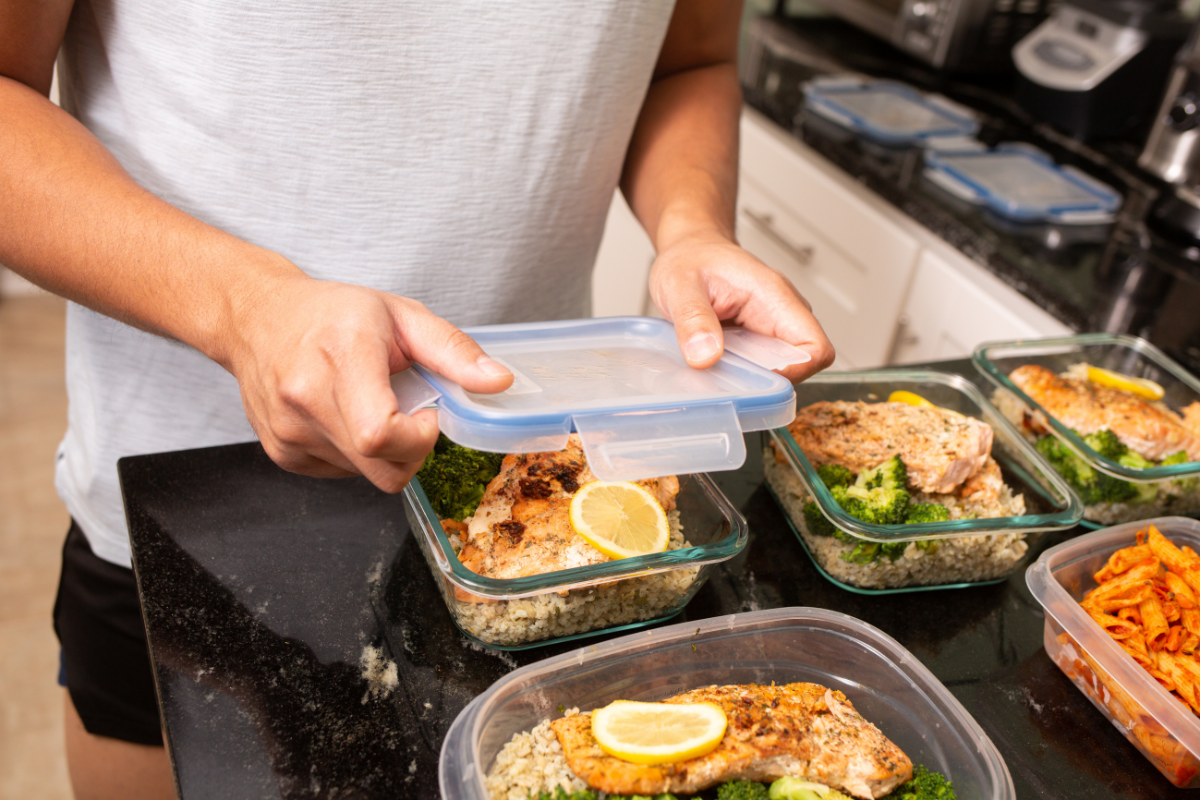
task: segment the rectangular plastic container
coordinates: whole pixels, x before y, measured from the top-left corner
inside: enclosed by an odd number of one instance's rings
[[[999,800],[1016,797],[1009,771],[989,738],[955,698],[913,655],[880,630],[839,612],[808,608],[782,608],[679,624],[614,639],[533,664],[510,673],[469,704],[456,718],[443,743],[439,768],[442,800],[487,800],[485,776],[503,745],[514,735],[560,715],[562,708],[596,709],[618,699],[652,701],[711,684],[814,682],[844,692],[859,712],[878,727],[916,763],[947,775],[962,800]]]
[[[684,540],[689,546],[657,553],[515,579],[495,579],[471,572],[461,563],[417,479],[404,490],[406,516],[413,534],[432,571],[451,616],[464,635],[492,649],[514,650],[571,640],[604,632],[634,629],[670,618],[679,612],[706,581],[714,564],[730,559],[744,548],[748,539],[746,522],[706,474],[679,475],[680,491],[676,499]]]
[[[1191,403],[1200,400],[1200,381],[1150,343],[1137,337],[1100,333],[1090,333],[1070,337],[983,343],[974,351],[973,360],[976,368],[997,387],[992,403],[1029,438],[1035,438],[1019,422],[1026,412],[1048,427],[1049,431],[1095,469],[1122,480],[1138,483],[1155,482],[1160,486],[1154,502],[1105,504],[1084,507],[1084,519],[1093,527],[1172,514],[1200,514],[1200,485],[1187,492],[1175,483],[1178,479],[1200,475],[1200,461],[1142,469],[1126,466],[1102,456],[1015,385],[1008,376],[1016,367],[1034,363],[1058,374],[1081,362],[1131,376],[1149,379],[1161,385],[1165,393],[1161,403],[1177,412]]]
[[[1022,564],[1028,534],[1076,526],[1082,513],[1079,499],[1022,436],[988,404],[974,385],[962,376],[945,373],[903,370],[818,374],[797,387],[799,408],[821,401],[885,402],[892,392],[902,390],[917,394],[933,404],[987,422],[994,431],[992,455],[1000,465],[1005,484],[1025,498],[1026,513],[1018,516],[951,520],[934,523],[878,525],[852,518],[832,497],[786,426],[770,432],[774,448],[764,450],[764,469],[768,485],[807,552],[825,577],[845,589],[868,594],[964,587],[1002,580]],[[912,548],[895,562],[882,555],[870,565],[853,564],[840,557],[852,548],[836,539],[809,535],[801,509],[810,498],[817,503],[825,517],[840,531],[867,542],[935,541],[935,545],[917,552]],[[781,453],[785,460],[781,465],[774,454]]]
[[[1200,718],[1164,688],[1128,654],[1085,612],[1078,602],[1096,585],[1093,577],[1114,551],[1135,544],[1135,532],[1151,524],[1175,544],[1200,550],[1200,522],[1188,518],[1168,517],[1128,523],[1074,538],[1044,552],[1025,574],[1030,591],[1046,611],[1044,643],[1047,654],[1115,727],[1176,787],[1200,788]]]

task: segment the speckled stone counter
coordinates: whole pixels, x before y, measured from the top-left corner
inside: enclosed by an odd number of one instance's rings
[[[484,650],[458,634],[405,522],[401,498],[380,493],[364,480],[315,480],[288,474],[274,466],[256,443],[123,459],[120,466],[137,573],[168,738],[182,799],[437,798],[436,764],[442,739],[457,713],[492,682],[518,666],[571,649],[563,646],[504,653]],[[1175,791],[1052,664],[1042,648],[1043,614],[1025,587],[1023,569],[998,585],[880,597],[852,594],[825,581],[811,563],[762,483],[759,434],[750,434],[748,463],[740,470],[713,476],[749,521],[750,542],[742,554],[718,568],[676,622],[763,608],[803,605],[834,609],[866,621],[896,638],[937,675],[979,722],[1005,758],[1021,798],[1161,798]],[[1030,556],[1079,532],[1042,536]],[[965,361],[945,364],[971,376]]]

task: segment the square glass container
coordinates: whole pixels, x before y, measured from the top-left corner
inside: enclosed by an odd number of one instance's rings
[[[1031,592],[1046,611],[1044,642],[1046,653],[1114,726],[1176,787],[1200,788],[1200,717],[1166,690],[1101,628],[1078,603],[1096,584],[1093,577],[1114,551],[1135,544],[1135,533],[1153,523],[1174,544],[1200,550],[1200,521],[1176,516],[1130,522],[1074,538],[1044,552],[1025,574]]]
[[[1058,374],[1081,362],[1127,375],[1153,380],[1164,388],[1163,404],[1176,412],[1200,398],[1200,381],[1152,344],[1137,337],[1103,333],[1090,333],[1069,337],[985,343],[976,348],[972,358],[976,368],[998,388],[993,402],[1011,418],[1026,411],[1043,420],[1049,431],[1092,467],[1111,476],[1136,483],[1159,482],[1200,475],[1200,462],[1188,462],[1144,469],[1127,466],[1100,455],[1082,439],[1016,386],[1008,376],[1016,367],[1034,363]],[[1193,492],[1161,492],[1155,502],[1114,504],[1112,508],[1085,507],[1084,520],[1108,524],[1176,513],[1200,513],[1200,491],[1199,487]]]
[[[780,608],[673,625],[610,640],[518,669],[495,683],[458,714],[443,743],[438,770],[443,800],[487,800],[485,777],[501,748],[517,733],[530,730],[545,719],[560,716],[562,708],[596,709],[617,699],[655,701],[691,689],[716,684],[813,682],[844,692],[856,708],[917,763],[947,775],[960,799],[999,800],[1016,797],[1010,774],[994,744],[952,694],[909,652],[880,630],[839,612],[809,608]]]
[[[487,647],[503,650],[516,650],[571,640],[600,633],[634,629],[670,618],[679,612],[706,581],[714,564],[730,559],[743,549],[748,541],[747,523],[706,474],[679,475],[680,491],[675,500],[686,546],[678,549],[520,578],[500,579],[480,575],[467,569],[460,561],[417,479],[404,490],[406,514],[411,530],[432,571],[451,616],[464,635]]]
[[[887,370],[820,374],[797,386],[799,408],[821,401],[885,402],[892,392],[902,390],[920,395],[935,405],[987,422],[993,429],[992,455],[1000,466],[1004,480],[1014,493],[1024,494],[1026,513],[1018,516],[949,520],[941,522],[892,525],[878,525],[853,518],[836,502],[787,428],[774,429],[769,435],[786,462],[779,465],[770,449],[764,455],[768,483],[801,541],[822,573],[843,588],[870,593],[950,588],[1002,580],[1020,565],[1025,548],[1021,535],[1076,526],[1083,512],[1079,499],[1028,442],[983,397],[973,383],[958,375],[926,371]],[[940,552],[932,546],[919,557],[926,562],[904,572],[903,565],[884,572],[894,565],[881,555],[871,575],[842,559],[840,543],[830,537],[809,537],[800,508],[809,498],[815,501],[826,518],[841,531],[862,540],[883,543],[942,540],[989,535],[1005,538],[949,544]]]

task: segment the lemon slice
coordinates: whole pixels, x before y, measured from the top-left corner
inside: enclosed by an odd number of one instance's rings
[[[570,524],[590,545],[611,558],[618,559],[664,551],[669,543],[670,531],[666,513],[654,495],[640,485],[632,482],[611,482],[596,480],[582,486],[572,499],[570,510]]]
[[[726,715],[720,707],[711,703],[680,704],[648,703],[619,700],[592,713],[592,733],[601,749],[608,754],[625,761],[638,764],[659,764],[683,761],[705,755],[717,747],[723,739],[727,723]]]
[[[1101,368],[1089,365],[1087,369],[1087,379],[1094,383],[1125,391],[1150,400],[1160,400],[1164,395],[1164,389],[1160,384],[1147,379],[1126,375]]]
[[[915,406],[933,407],[932,403],[921,396],[905,390],[898,390],[891,393],[888,398],[888,402],[900,402]]]

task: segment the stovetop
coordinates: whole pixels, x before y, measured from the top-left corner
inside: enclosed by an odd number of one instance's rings
[[[1131,333],[1149,339],[1194,371],[1200,368],[1200,267],[1200,250],[1181,248],[1152,236],[1145,224],[1147,212],[1165,186],[1136,166],[1144,135],[1084,145],[1029,116],[1012,98],[1012,76],[970,77],[948,75],[933,70],[838,19],[767,16],[751,22],[741,70],[746,102],[914,219],[1075,330]],[[1126,198],[1115,222],[1102,226],[1034,225],[1011,222],[950,195],[924,177],[922,150],[914,147],[887,147],[868,141],[806,110],[802,85],[813,77],[850,73],[901,81],[924,91],[937,92],[979,113],[981,127],[977,138],[989,146],[1005,142],[1027,142],[1046,152],[1059,164],[1073,166],[1117,190]]]

